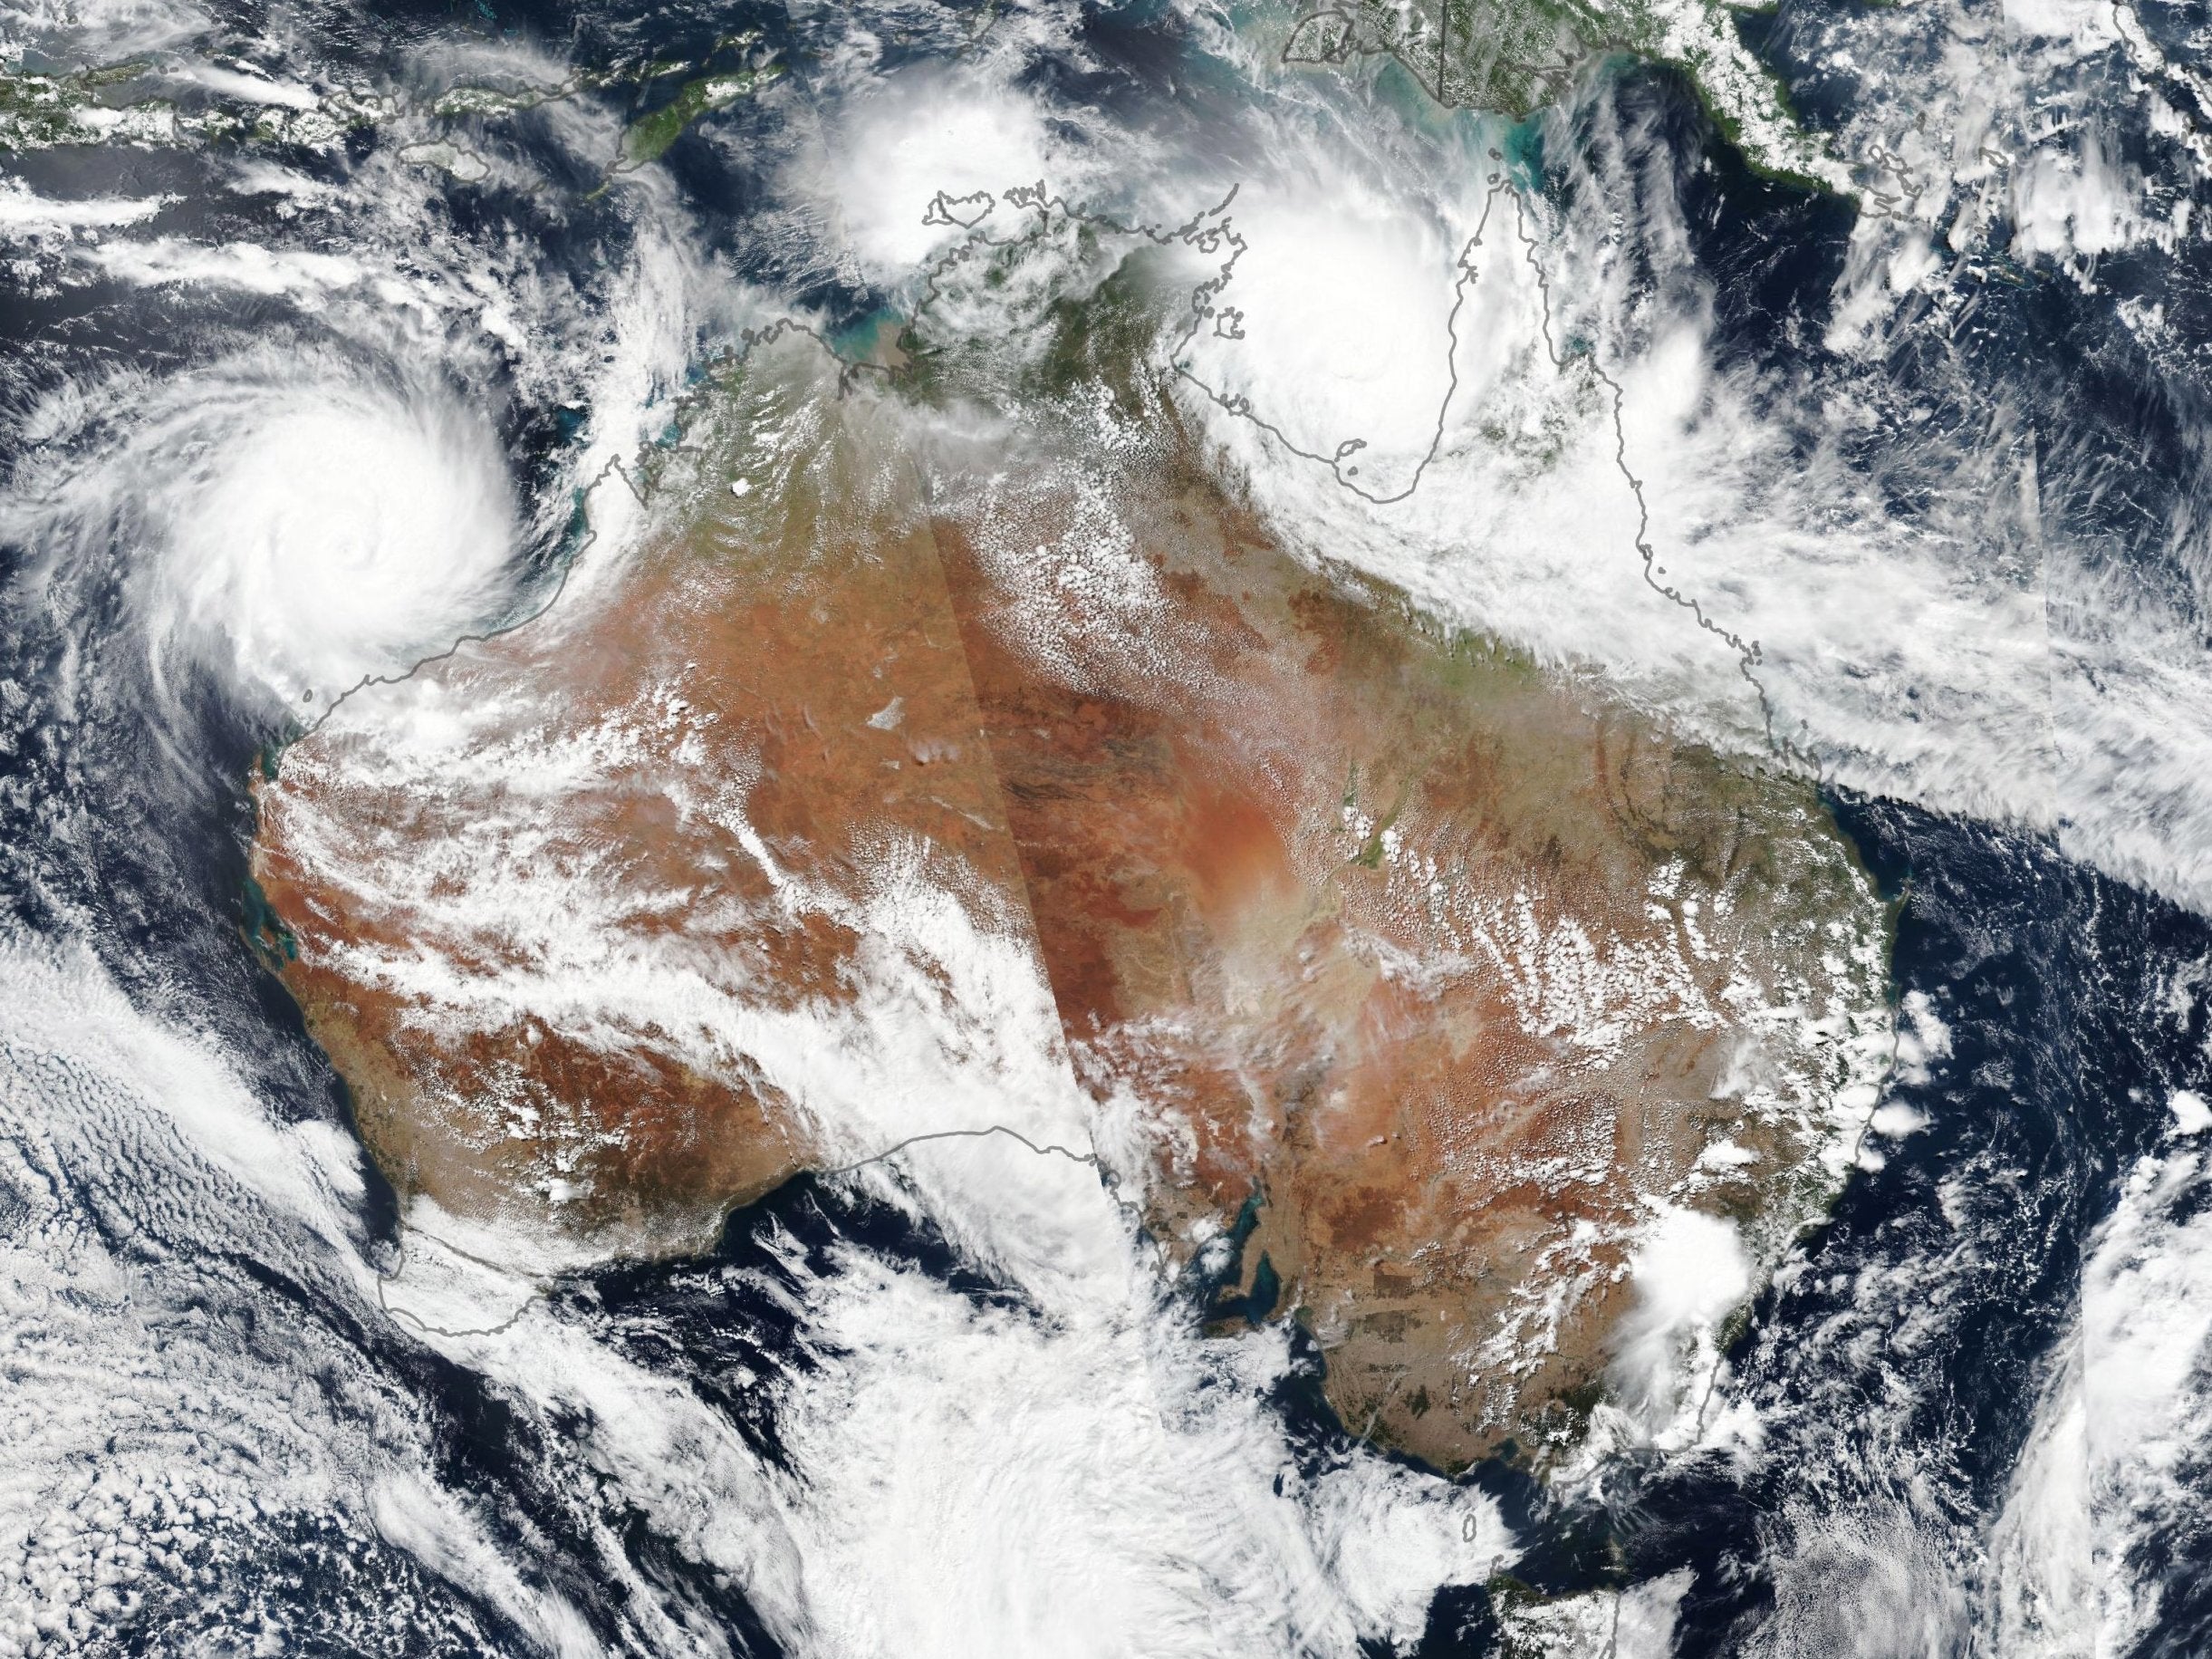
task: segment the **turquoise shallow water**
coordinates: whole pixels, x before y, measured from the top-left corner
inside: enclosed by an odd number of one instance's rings
[[[1679,1654],[1850,1653],[1868,1630],[1931,1631],[1939,1652],[2005,1652],[1994,1535],[2044,1421],[2043,1396],[2075,1332],[2084,1275],[2138,1160],[2169,1155],[2172,1093],[2211,1090],[2205,920],[2068,858],[2050,837],[1842,792],[1837,810],[1902,907],[1894,986],[1941,1019],[1949,1050],[1891,1086],[1928,1123],[1854,1178],[1797,1272],[1755,1305],[1731,1358],[1765,1437],[1757,1455],[1629,1452],[1565,1500],[1505,1461],[1475,1470],[1525,1550],[1513,1576],[1538,1598],[1568,1599],[1687,1575],[1674,1641]],[[252,948],[269,920],[245,876],[246,778],[281,733],[211,670],[155,657],[134,631],[133,573],[162,543],[157,504],[128,495],[67,521],[23,511],[129,431],[156,388],[247,358],[272,385],[333,363],[383,386],[433,381],[485,412],[528,506],[517,591],[546,593],[590,533],[574,458],[616,410],[590,403],[630,294],[618,282],[665,229],[600,187],[551,111],[508,134],[508,175],[428,184],[395,223],[328,191],[380,162],[368,130],[335,149],[72,150],[12,158],[11,176],[51,200],[148,200],[148,217],[101,236],[355,259],[398,283],[469,273],[514,309],[523,349],[490,344],[469,306],[422,334],[362,317],[343,283],[147,283],[36,248],[4,280],[8,607],[0,612],[0,883],[13,948],[83,948],[149,1021],[219,1040],[274,1124],[347,1133],[349,1104]],[[589,1412],[543,1403],[374,1313],[361,1288],[401,1260],[395,1197],[372,1172],[333,1203],[350,1259],[252,1184],[261,1153],[196,1162],[161,1112],[135,1113],[48,1018],[0,1055],[0,1239],[54,1296],[4,1316],[25,1411],[15,1440],[59,1467],[265,1492],[309,1469],[317,1498],[224,1508],[112,1609],[41,1633],[42,1652],[147,1653],[499,1654],[560,1652],[562,1631],[516,1611],[555,1594],[575,1616],[570,1650],[736,1653],[798,1646],[649,1495],[664,1469],[615,1468],[595,1452]],[[2185,529],[2198,508],[2207,285],[2195,244],[2113,250],[2086,285],[2030,262],[1993,260],[1948,313],[1915,310],[1880,347],[1846,363],[1825,333],[1860,208],[1757,176],[1717,140],[1679,74],[1612,63],[1572,111],[1512,124],[1433,110],[1402,71],[1377,69],[1363,96],[1481,169],[1495,147],[1515,188],[1571,213],[1595,150],[1630,132],[1638,188],[1666,195],[1709,291],[1713,360],[1771,387],[1846,386],[1879,410],[1840,445],[1898,521],[1957,535],[1964,451],[2033,450],[2046,535],[2163,620],[2201,623],[2202,557]],[[1021,1291],[910,1201],[806,1180],[739,1212],[700,1259],[553,1274],[543,1296],[559,1319],[699,1409],[764,1483],[800,1488],[781,1385],[848,1363],[812,1326],[809,1298],[846,1278],[911,1275],[1010,1327],[1038,1317]],[[505,7],[303,13],[287,73],[403,80],[424,41],[616,60],[700,53],[743,25],[784,53],[800,104],[866,98],[841,71],[852,18],[755,7]],[[857,355],[902,303],[841,259],[790,190],[810,111],[765,101],[717,113],[672,145],[657,184],[707,272],[813,306],[837,351]],[[1217,140],[1208,157],[1253,163],[1269,142],[1251,87],[1173,7],[1082,11],[1023,82],[1079,142]],[[2184,1654],[2212,1647],[2204,1446],[2181,1448],[2179,1493],[2099,1512],[2119,1560],[2106,1593],[2139,1619],[2124,1651]],[[1296,1334],[1267,1396],[1292,1487],[1368,1454],[1323,1405],[1315,1346]],[[1865,95],[1813,52],[1842,12],[1805,4],[1749,28],[1816,127],[1840,129]],[[869,15],[886,72],[963,61],[987,18],[892,7]],[[1511,1586],[1440,1587],[1410,1653],[1496,1653]],[[64,1511],[93,1538],[107,1500],[0,1452],[1,1511]],[[1280,1287],[1260,1263],[1248,1298],[1217,1282],[1178,1287],[1161,1318],[1276,1317]],[[2093,81],[2117,157],[2149,175],[2167,165],[2135,113]],[[737,323],[708,309],[668,355],[696,367],[729,349]],[[619,126],[673,90],[651,78],[595,94],[591,118]],[[1656,286],[1665,273],[1624,212],[1620,259]],[[242,13],[188,51],[243,51],[263,30]],[[2194,53],[2201,17],[2157,14],[2168,50]],[[466,1517],[441,1534],[407,1481]],[[2178,1232],[2203,1200],[2189,1188],[2164,1218]],[[2178,846],[2198,833],[2180,815],[2151,828]],[[1808,467],[1827,437],[1796,434]]]

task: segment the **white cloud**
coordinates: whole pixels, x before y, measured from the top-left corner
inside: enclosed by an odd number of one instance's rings
[[[1719,1365],[1717,1326],[1750,1295],[1752,1264],[1736,1227],[1724,1219],[1670,1205],[1660,1205],[1630,1256],[1630,1273],[1638,1299],[1617,1330],[1613,1369],[1622,1409],[1643,1432],[1665,1443],[1687,1443],[1701,1432],[1706,1391]]]
[[[80,229],[101,230],[141,223],[159,213],[172,198],[91,198],[63,200],[40,197],[19,180],[0,179],[0,236],[17,241],[63,237]]]
[[[516,507],[504,458],[482,420],[436,395],[313,374],[284,382],[236,381],[171,389],[183,394],[170,417],[134,434],[129,475],[113,482],[142,493],[155,511],[162,539],[143,598],[154,637],[217,641],[239,675],[291,703],[318,709],[365,675],[397,673],[503,609],[517,535]]]
[[[786,184],[822,206],[832,236],[868,280],[894,284],[909,279],[933,253],[963,234],[960,225],[929,212],[940,191],[954,198],[1043,181],[1063,191],[1078,185],[1078,154],[1053,135],[1035,101],[979,68],[948,72],[922,72],[873,84],[843,102],[814,149],[794,163]],[[1014,234],[1018,225],[993,220],[995,234]]]
[[[2034,1656],[2128,1652],[2157,1627],[2165,1588],[2155,1540],[2201,1533],[2207,1520],[2201,1462],[2212,1440],[2212,1395],[2205,1383],[2212,1357],[2212,1214],[2200,1208],[2207,1178],[2201,1153],[2186,1151],[2137,1162],[2113,1214],[2095,1234],[2082,1273],[2078,1324],[2059,1343],[2030,1436],[1991,1539],[1996,1567],[1996,1606],[2003,1651]]]

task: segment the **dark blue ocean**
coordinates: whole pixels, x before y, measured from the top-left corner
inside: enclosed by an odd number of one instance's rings
[[[1496,1497],[1524,1549],[1511,1594],[1544,1599],[1630,1587],[1690,1569],[1675,1633],[1678,1654],[2002,1652],[1975,1600],[1979,1545],[2006,1509],[2062,1346],[2077,1338],[2083,1268],[2131,1170],[2168,1146],[2176,1091],[2212,1091],[2211,921],[2065,856],[2055,838],[1837,789],[1830,804],[1896,911],[1894,998],[1933,1012],[1949,1048],[1890,1083],[1888,1100],[1926,1118],[1853,1178],[1784,1282],[1761,1295],[1729,1350],[1737,1388],[1764,1427],[1755,1460],[1718,1452],[1626,1457],[1568,1502],[1504,1463],[1465,1477]],[[20,934],[82,936],[141,1007],[225,1035],[281,1116],[347,1124],[346,1096],[246,940],[250,771],[284,732],[235,704],[213,676],[163,685],[164,718],[120,620],[139,526],[116,520],[111,567],[48,582],[39,545],[0,546],[14,600],[0,616],[0,897]],[[619,1586],[640,1581],[744,1654],[780,1651],[741,1587],[685,1550],[581,1452],[583,1426],[543,1419],[325,1282],[201,1227],[126,1168],[96,1170],[61,1160],[30,1197],[0,1168],[0,1235],[42,1205],[189,1288],[188,1301],[248,1350],[344,1355],[414,1403],[442,1485],[468,1493],[522,1580],[556,1587],[609,1651],[645,1651]],[[2212,254],[2190,244],[2111,255],[2093,292],[2046,268],[1988,260],[1957,325],[1896,328],[1880,376],[1969,445],[2000,406],[2034,435],[2044,515],[2126,584],[2187,613],[2198,603],[2170,542],[2141,533],[2195,487],[2207,439]],[[706,1258],[565,1275],[548,1297],[556,1313],[705,1405],[768,1466],[784,1458],[771,1394],[730,1382],[822,1363],[798,1337],[793,1266],[850,1246],[1018,1313],[1022,1297],[908,1212],[809,1178],[736,1213]],[[1717,352],[1793,384],[1827,374],[1826,309],[1854,233],[1853,204],[1747,167],[1679,72],[1620,60],[1599,71],[1604,88],[1532,137],[1549,188],[1574,191],[1573,151],[1601,118],[1652,146],[1634,188],[1670,192],[1712,287]],[[375,1526],[239,1525],[188,1571],[152,1577],[133,1616],[86,1642],[84,1651],[156,1655],[243,1652],[245,1631],[283,1654],[526,1654],[538,1645],[490,1599],[382,1539]],[[16,489],[104,433],[31,421],[58,389],[128,375],[159,380],[255,340],[367,354],[286,296],[0,276],[0,471]],[[390,78],[426,39],[526,46],[581,65],[650,53],[707,61],[738,30],[760,30],[801,88],[848,27],[835,11],[757,5],[529,6],[475,2],[285,14],[322,67]],[[894,301],[816,256],[774,182],[786,146],[774,105],[742,103],[696,126],[667,155],[668,182],[719,268],[852,326]],[[1036,94],[1149,133],[1230,129],[1239,92],[1176,8],[1147,3],[1082,11],[1066,57],[1034,70]],[[45,198],[160,196],[168,205],[132,234],[341,249],[345,228],[242,188],[233,150],[74,147],[5,157],[0,170]],[[632,211],[544,139],[544,178],[532,188],[451,181],[436,203],[439,243],[506,249],[587,313],[636,246]],[[2111,1579],[2161,1596],[2132,1654],[2212,1652],[2212,1485],[2202,1508],[2132,1538]],[[579,410],[569,385],[467,367],[466,397],[492,415],[525,495],[558,526]],[[1862,1607],[1908,1533],[1958,1572],[1959,1616],[1930,1647],[1918,1629],[1824,1628],[1819,1606]],[[1840,0],[1787,0],[1740,26],[1813,128],[1846,120],[1855,87],[1808,65]],[[1274,1398],[1298,1456],[1318,1471],[1351,1455],[1351,1438],[1323,1407],[1310,1342]],[[1441,1590],[1414,1654],[1441,1657],[1503,1652],[1492,1587]],[[1906,520],[1952,487],[1933,461],[1901,465],[1871,436],[1861,461]],[[390,1265],[401,1248],[394,1196],[371,1175],[357,1217],[370,1256]],[[2161,306],[2169,349],[2153,353],[2120,320],[2115,295]],[[2202,6],[2145,13],[2170,55],[2190,52]],[[887,65],[957,50],[940,20],[884,47]],[[337,152],[289,157],[301,171],[341,177],[377,140],[366,130]],[[2114,117],[2111,153],[2156,169],[2152,139]],[[668,81],[590,94],[620,110],[673,95]],[[334,1360],[302,1379],[347,1413],[350,1389]],[[243,7],[220,25],[243,39],[272,23]],[[551,532],[526,556],[551,571],[563,555]],[[1208,1290],[1192,1286],[1188,1317],[1207,1318]]]

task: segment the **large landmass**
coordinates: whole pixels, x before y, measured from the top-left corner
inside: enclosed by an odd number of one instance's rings
[[[691,125],[750,96],[784,72],[750,31],[718,38],[697,62],[643,58],[577,68],[558,82],[522,76],[505,84],[459,82],[430,96],[363,82],[312,87],[233,70],[209,81],[155,55],[91,65],[31,70],[0,57],[0,154],[83,146],[264,145],[331,152],[362,132],[380,131],[394,140],[400,159],[476,183],[492,171],[472,145],[487,123],[572,97],[628,94],[630,110],[604,181],[657,161]],[[1611,53],[1669,63],[1686,72],[1724,133],[1759,169],[1847,193],[1851,176],[1797,119],[1779,81],[1746,47],[1735,24],[1741,0],[1341,0],[1340,4],[1253,15],[1287,64],[1341,67],[1364,60],[1395,61],[1442,104],[1521,118],[1564,98],[1576,73]]]
[[[867,1154],[855,1124],[928,1133],[1034,1063],[1092,1102],[1102,1149],[1174,1259],[1233,1281],[1249,1316],[1298,1317],[1326,1353],[1328,1396],[1350,1426],[1449,1468],[1498,1447],[1566,1444],[1603,1392],[1636,1294],[1630,1259],[1657,1218],[1684,1210],[1727,1220],[1764,1266],[1831,1200],[1865,1113],[1884,1012],[1885,914],[1811,785],[1688,742],[1586,678],[1440,625],[1376,584],[1292,556],[1222,480],[1098,305],[1058,304],[1039,359],[1061,408],[1111,406],[1109,443],[1038,415],[1026,439],[976,447],[788,342],[700,392],[690,432],[650,479],[667,531],[536,621],[359,696],[285,750],[258,790],[262,942],[351,1090],[363,1141],[404,1195],[455,1215],[623,1251],[688,1249],[737,1205],[795,1174]],[[909,395],[952,397],[959,353],[944,352]],[[1043,982],[1049,1030],[1027,1030],[1024,986]]]
[[[1748,49],[1736,27],[1737,13],[1762,8],[1735,0],[1342,0],[1301,12],[1281,53],[1287,64],[1343,66],[1367,58],[1394,60],[1440,103],[1520,118],[1564,98],[1578,72],[1609,53],[1670,63],[1687,73],[1718,125],[1756,167],[1840,192],[1851,188],[1849,176],[1797,119],[1779,81]]]

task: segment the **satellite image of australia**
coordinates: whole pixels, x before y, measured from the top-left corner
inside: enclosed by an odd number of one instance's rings
[[[2158,0],[0,0],[0,1659],[2189,1659],[2212,1654],[2212,6]]]

